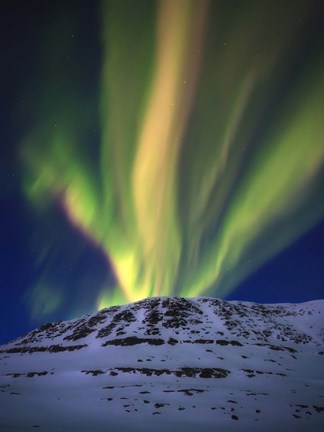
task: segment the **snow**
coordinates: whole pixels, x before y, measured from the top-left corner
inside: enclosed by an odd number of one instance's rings
[[[189,299],[161,297],[149,299],[128,305],[110,308],[69,321],[49,324],[0,347],[0,430],[5,432],[34,430],[53,431],[214,431],[271,431],[275,430],[296,431],[310,430],[315,432],[324,430],[324,300],[298,304],[261,305],[248,302],[229,302],[206,297]]]

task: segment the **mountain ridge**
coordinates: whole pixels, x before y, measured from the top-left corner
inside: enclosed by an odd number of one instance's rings
[[[48,323],[0,347],[0,378],[8,387],[1,387],[0,403],[10,407],[13,402],[11,393],[19,393],[24,424],[29,421],[29,398],[35,398],[35,390],[46,382],[46,388],[57,391],[72,403],[69,389],[90,385],[94,394],[87,402],[81,427],[91,420],[98,430],[107,426],[115,431],[123,424],[123,430],[146,430],[140,422],[141,417],[151,427],[171,430],[183,427],[189,430],[213,430],[216,426],[229,431],[239,422],[242,430],[252,430],[255,424],[267,431],[282,425],[288,430],[301,430],[310,426],[314,432],[322,429],[324,417],[323,365],[324,345],[324,300],[293,304],[261,304],[249,302],[228,301],[207,297],[184,298],[178,297],[154,297],[126,305],[109,308],[71,320]],[[62,412],[58,417],[57,430],[73,430],[75,419]],[[6,431],[19,426],[19,420],[11,418],[7,413],[0,415],[0,424],[6,425]],[[101,408],[98,420],[92,419],[91,407],[105,400],[110,406]],[[274,405],[279,416],[275,419],[264,415]],[[44,417],[40,417],[47,430],[51,430]],[[191,403],[189,413],[188,399],[195,400],[195,409]],[[50,409],[44,398],[44,411]],[[52,400],[51,410],[58,404]],[[80,395],[79,406],[85,403]],[[71,384],[67,388],[63,377]],[[108,390],[111,396],[105,397]],[[148,406],[154,407],[151,413]]]
[[[14,339],[2,346],[6,346],[19,343],[24,344],[37,342],[39,336],[52,339],[59,337],[64,333],[68,333],[62,340],[75,341],[85,338],[96,331],[96,325],[111,319],[110,324],[99,330],[95,338],[105,338],[119,325],[115,335],[118,339],[122,334],[121,326],[136,321],[141,321],[145,324],[141,317],[137,317],[133,314],[139,309],[145,314],[146,328],[144,332],[148,337],[159,333],[158,329],[150,328],[159,321],[164,328],[174,329],[169,333],[176,334],[179,327],[186,331],[185,324],[198,325],[202,323],[198,320],[199,315],[204,315],[204,311],[198,307],[207,303],[214,308],[214,314],[221,319],[216,324],[222,327],[223,331],[217,330],[217,335],[222,336],[226,331],[238,334],[233,329],[243,327],[238,318],[250,318],[252,313],[254,319],[262,318],[264,323],[263,332],[259,329],[262,321],[258,320],[258,329],[252,329],[257,337],[264,341],[268,341],[273,331],[273,325],[277,325],[276,330],[282,329],[283,334],[280,336],[296,343],[309,340],[315,335],[310,336],[302,328],[299,334],[289,321],[284,325],[282,321],[278,322],[277,318],[307,315],[321,315],[321,311],[324,310],[324,300],[317,300],[301,303],[288,303],[266,304],[238,301],[226,301],[208,297],[197,297],[189,300],[181,297],[154,297],[122,306],[114,306],[70,320],[47,323],[24,335]],[[197,318],[192,318],[185,322],[190,312],[197,314]],[[240,336],[247,336],[247,330],[241,329]],[[291,339],[294,333],[296,339]],[[319,337],[324,337],[324,332]],[[250,319],[249,324],[254,322]],[[276,333],[278,339],[280,334]]]

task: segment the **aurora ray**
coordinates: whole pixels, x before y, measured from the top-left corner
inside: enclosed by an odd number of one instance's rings
[[[42,115],[40,122],[24,141],[22,155],[26,167],[25,190],[28,196],[40,208],[53,199],[61,201],[69,220],[104,250],[114,269],[117,285],[114,290],[104,288],[96,300],[99,307],[131,301],[155,295],[199,295],[213,292],[217,296],[224,295],[261,264],[293,241],[324,215],[324,203],[318,197],[324,159],[323,122],[324,63],[316,52],[311,59],[315,67],[303,67],[295,80],[286,86],[283,95],[281,83],[286,80],[294,64],[301,32],[298,17],[311,15],[311,3],[297,2],[293,8],[278,6],[272,2],[244,2],[240,7],[206,0],[162,0],[129,2],[105,1],[101,10],[102,44],[103,54],[100,97],[101,142],[95,163],[87,156],[92,145],[83,139],[89,126],[86,107],[78,106],[62,87],[57,102]],[[48,128],[49,118],[55,118],[55,127]],[[44,86],[44,94],[54,95]]]

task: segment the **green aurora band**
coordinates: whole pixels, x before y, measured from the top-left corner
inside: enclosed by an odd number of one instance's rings
[[[64,68],[55,63],[55,49],[63,46],[56,34],[46,41],[45,80],[42,86],[38,123],[23,142],[22,155],[26,170],[24,190],[39,211],[55,199],[60,201],[70,221],[103,249],[114,270],[117,286],[113,289],[106,287],[95,300],[98,308],[157,295],[195,296],[205,294],[223,296],[263,263],[292,242],[319,220],[324,215],[324,203],[318,197],[323,179],[324,145],[324,61],[317,54],[290,83],[289,78],[301,35],[299,15],[307,20],[311,7],[302,1],[281,7],[274,1],[245,1],[235,6],[229,2],[196,0],[159,1],[105,1],[101,10],[102,42],[103,53],[100,98],[101,141],[95,161],[89,142],[85,139],[91,126],[87,107],[79,104],[69,86],[74,77],[66,77]],[[44,314],[51,312],[62,302],[62,294],[50,292]]]

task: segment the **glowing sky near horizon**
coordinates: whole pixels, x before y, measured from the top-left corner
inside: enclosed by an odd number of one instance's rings
[[[194,296],[211,294],[220,297],[236,287],[244,278],[306,231],[324,215],[324,204],[316,198],[323,178],[324,148],[323,100],[324,88],[324,61],[315,55],[311,64],[300,67],[300,72],[291,79],[298,53],[298,45],[303,29],[299,16],[307,20],[310,6],[298,1],[293,9],[272,2],[244,1],[240,7],[217,2],[182,0],[163,0],[155,2],[104,2],[98,27],[102,38],[102,67],[99,87],[101,135],[99,147],[93,152],[93,143],[84,140],[88,126],[86,106],[77,105],[63,78],[57,95],[52,87],[53,79],[51,66],[55,61],[49,53],[46,59],[48,75],[44,80],[39,122],[24,139],[22,153],[25,169],[24,191],[39,212],[53,201],[60,202],[70,222],[103,250],[114,271],[116,287],[102,287],[94,299],[98,308],[118,303],[132,302],[149,296],[166,295]],[[41,295],[43,315],[53,311],[64,301],[64,293],[39,286],[35,287],[33,297],[36,303]]]

